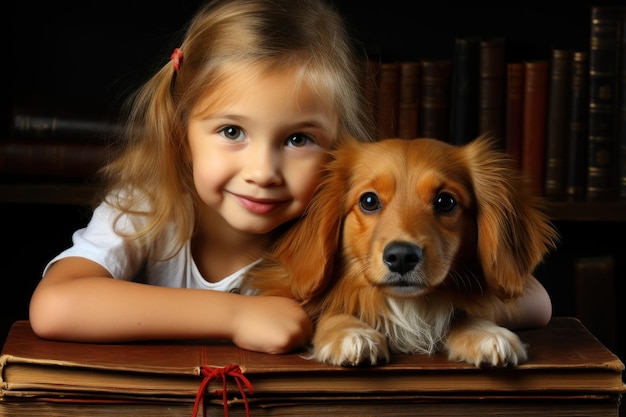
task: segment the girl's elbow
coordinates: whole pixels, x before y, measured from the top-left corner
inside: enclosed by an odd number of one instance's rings
[[[70,321],[66,319],[68,312],[67,303],[63,301],[64,296],[58,296],[52,291],[36,291],[31,299],[29,307],[29,318],[32,329],[37,336],[47,339],[62,339],[65,332],[65,328]]]

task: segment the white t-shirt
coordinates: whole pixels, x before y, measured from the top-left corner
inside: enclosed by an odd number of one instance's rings
[[[159,286],[182,288],[193,288],[208,289],[229,292],[239,292],[239,287],[244,274],[254,263],[247,266],[215,283],[209,282],[202,277],[192,256],[191,251],[190,240],[186,242],[183,248],[174,256],[164,261],[157,261],[149,259],[142,249],[128,243],[114,231],[113,223],[118,213],[109,204],[103,203],[96,208],[90,221],[86,227],[75,231],[72,237],[73,245],[59,254],[48,263],[44,270],[44,274],[53,263],[63,258],[74,256],[86,258],[99,264],[109,271],[114,278],[130,281],[136,281]],[[139,219],[128,216],[124,216],[120,225],[123,231],[134,230]],[[165,246],[156,249],[166,251]]]

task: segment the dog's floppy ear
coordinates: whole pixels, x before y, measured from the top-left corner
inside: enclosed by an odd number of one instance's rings
[[[497,296],[504,300],[514,299],[522,294],[526,279],[541,261],[550,248],[554,247],[557,233],[544,213],[541,199],[530,192],[521,172],[514,169],[508,155],[496,149],[492,141],[483,136],[465,145],[464,149],[471,174],[476,198],[478,233],[478,254],[487,283]]]
[[[333,160],[328,164],[325,175],[307,209],[303,216],[282,236],[272,252],[272,258],[280,263],[287,272],[292,294],[296,299],[307,300],[322,290],[326,285],[331,276],[334,264],[335,254],[338,248],[343,217],[344,198],[346,194],[348,168],[337,153],[333,153]],[[348,155],[350,152],[344,152],[340,155]]]

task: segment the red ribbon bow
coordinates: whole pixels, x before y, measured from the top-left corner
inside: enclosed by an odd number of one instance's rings
[[[181,49],[176,47],[170,57],[173,63],[174,68],[176,72],[178,72],[183,58],[183,54]]]
[[[215,390],[216,394],[221,394],[224,408],[224,415],[228,417],[228,402],[226,386],[227,382],[227,377],[232,377],[235,381],[244,402],[247,417],[250,416],[249,406],[244,389],[244,385],[250,394],[253,394],[253,387],[249,380],[244,375],[238,364],[231,364],[224,367],[216,367],[200,366],[200,374],[204,377],[201,383],[196,396],[192,417],[196,416],[200,405],[204,398],[204,396],[210,381],[214,378],[222,378],[222,390]],[[205,414],[205,409],[203,406],[203,417]]]

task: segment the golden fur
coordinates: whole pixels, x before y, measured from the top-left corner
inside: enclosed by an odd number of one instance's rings
[[[557,234],[541,210],[541,200],[528,192],[519,173],[510,168],[510,160],[487,139],[479,138],[464,146],[456,147],[437,140],[420,138],[412,140],[387,139],[374,143],[348,143],[333,153],[333,159],[307,213],[287,233],[266,258],[250,271],[244,286],[266,295],[283,295],[300,300],[316,324],[310,357],[330,364],[350,366],[388,362],[391,353],[431,354],[444,348],[451,359],[492,366],[516,365],[527,359],[526,347],[515,333],[494,323],[495,311],[505,311],[503,303],[521,295],[533,270],[553,244]]]

